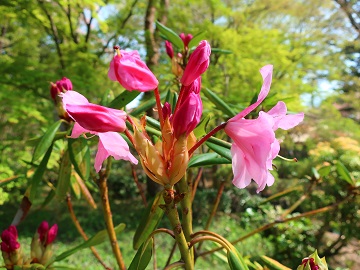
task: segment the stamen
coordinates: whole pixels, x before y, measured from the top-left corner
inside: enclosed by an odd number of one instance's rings
[[[298,162],[297,158],[293,158],[291,159],[283,157],[283,156],[278,155],[276,156],[286,161],[293,162]]]
[[[121,57],[120,46],[119,45],[115,45],[114,47],[113,45],[113,49],[116,51],[117,55]]]

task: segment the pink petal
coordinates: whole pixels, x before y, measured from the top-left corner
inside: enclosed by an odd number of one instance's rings
[[[266,97],[269,93],[272,80],[272,76],[273,66],[271,65],[266,65],[260,69],[260,72],[262,76],[263,80],[263,84],[260,91],[257,101],[245,109],[234,117],[229,120],[230,121],[237,120],[243,118],[256,108]]]
[[[82,95],[79,93],[75,91],[68,91],[59,95],[61,95],[65,110],[67,105],[84,105],[89,104],[88,100]]]
[[[46,243],[47,245],[52,243],[55,239],[57,235],[58,230],[58,226],[59,225],[55,224],[49,229]]]
[[[284,129],[282,130],[287,130],[294,127],[300,123],[302,120],[303,122],[304,114],[302,113],[287,115],[286,116],[287,110],[287,108],[285,103],[281,101],[280,100],[273,108],[266,113],[274,118],[275,123],[273,129],[275,130],[279,128]]]
[[[71,136],[69,137],[73,138],[77,138],[84,133],[86,133],[90,132],[89,130],[85,129],[78,124],[80,123],[75,122],[74,126],[72,130]]]
[[[117,160],[121,159],[130,161],[134,164],[138,163],[137,159],[132,155],[126,142],[121,136],[121,135],[115,132],[108,132],[104,133],[98,133],[99,139],[98,151],[95,158],[95,169],[98,173],[100,171],[103,161],[110,156],[112,156]]]

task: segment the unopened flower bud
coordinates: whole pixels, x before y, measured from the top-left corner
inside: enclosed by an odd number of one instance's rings
[[[172,59],[174,57],[174,53],[173,48],[171,42],[170,42],[166,40],[165,43],[165,47],[167,55]]]
[[[325,260],[325,257],[321,258],[318,255],[316,250],[315,252],[308,257],[303,259],[301,265],[298,266],[297,270],[328,270],[328,268],[327,264]]]
[[[0,247],[2,252],[2,256],[4,260],[7,269],[13,269],[14,264],[15,265],[21,265],[23,261],[23,259],[21,253],[20,245],[18,241],[18,235],[17,230],[15,226],[11,225],[8,229],[4,230],[1,234],[1,238],[2,242],[1,241]]]
[[[191,54],[183,75],[181,79],[181,83],[185,86],[189,85],[202,74],[206,71],[209,65],[210,60],[211,48],[209,44],[206,40],[202,40],[199,44],[192,54]]]
[[[163,117],[164,119],[169,118],[172,112],[171,109],[171,105],[167,102],[165,102],[162,108]]]
[[[68,78],[64,77],[62,79],[57,81],[54,85],[54,83],[51,83],[50,92],[51,96],[55,103],[58,103],[59,99],[58,96],[59,94],[73,89],[73,87],[72,83]]]
[[[43,221],[39,226],[32,240],[31,245],[31,254],[32,262],[36,263],[40,263],[44,265],[51,259],[52,253],[52,244],[56,237],[58,229],[58,225],[56,224],[49,228],[49,225],[47,221]]]
[[[185,48],[186,46],[187,48],[189,43],[193,37],[191,34],[184,35],[186,34],[182,33],[178,36],[182,39],[182,40],[184,44]]]

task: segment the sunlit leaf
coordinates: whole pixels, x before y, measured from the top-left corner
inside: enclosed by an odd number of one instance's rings
[[[59,120],[51,125],[47,131],[45,133],[35,148],[34,153],[32,158],[32,162],[34,162],[40,158],[49,148],[51,146],[54,139],[57,131],[59,128],[61,124],[61,121]]]
[[[248,268],[244,260],[241,255],[238,252],[231,250],[227,252],[228,263],[230,267],[231,270],[248,270]]]
[[[197,46],[200,42],[201,41],[205,38],[207,32],[205,31],[201,31],[203,32],[200,32],[193,36],[193,37],[190,41],[188,45],[188,48],[192,49],[190,48]]]
[[[137,96],[139,96],[141,92],[139,91],[128,91],[126,90],[123,92],[114,99],[114,100],[107,106],[112,108],[119,109],[124,108],[127,104],[134,100]]]
[[[227,158],[220,157],[217,153],[206,153],[202,154],[194,155],[190,160],[188,164],[188,167],[192,167],[207,166],[221,164],[231,164],[231,160],[230,162]]]
[[[219,96],[209,89],[207,88],[206,88],[202,90],[202,92],[215,106],[218,109],[230,117],[232,117],[236,115],[236,114],[229,106],[226,102],[222,100]]]
[[[277,261],[269,257],[265,256],[261,256],[261,259],[270,266],[271,266],[272,269],[279,270],[291,270],[291,269],[283,265]]]
[[[339,161],[337,161],[336,164],[337,171],[342,179],[349,183],[351,185],[355,185],[355,181],[352,178],[349,172],[343,163]]]
[[[179,35],[175,33],[172,29],[169,28],[160,23],[161,22],[156,21],[157,30],[158,28],[160,32],[160,33],[164,35],[168,41],[169,41],[174,45],[181,50],[185,49],[184,48],[184,44],[182,40],[179,36]]]
[[[200,138],[207,134],[206,129],[207,126],[210,120],[210,115],[208,115],[204,117],[199,124],[193,131],[196,138]]]
[[[221,156],[229,160],[230,161],[232,161],[231,151],[227,148],[210,142],[206,142],[206,145],[212,150],[217,153]]]

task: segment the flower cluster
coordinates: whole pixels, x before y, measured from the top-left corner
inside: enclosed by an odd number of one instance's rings
[[[203,39],[186,60],[182,54],[175,56],[171,43],[166,41],[166,51],[170,58],[175,60],[177,65],[173,72],[179,79],[180,92],[176,105],[172,109],[169,103],[161,104],[158,87],[159,83],[155,76],[141,59],[137,51],[125,51],[115,46],[116,54],[110,64],[108,75],[111,80],[118,81],[126,90],[149,91],[154,90],[159,116],[161,132],[161,138],[155,144],[150,138],[146,131],[146,121],[143,117],[140,122],[130,118],[124,111],[109,108],[90,103],[85,97],[74,91],[69,91],[61,94],[64,109],[75,123],[70,137],[75,138],[85,133],[89,133],[99,136],[99,145],[95,160],[95,168],[97,172],[101,169],[101,165],[107,157],[112,156],[116,159],[122,159],[137,164],[136,158],[130,153],[129,146],[119,133],[124,133],[132,143],[139,156],[142,165],[147,175],[156,182],[166,187],[171,187],[182,178],[185,173],[189,159],[196,148],[203,142],[204,138],[197,142],[193,131],[200,121],[202,114],[201,85],[201,76],[208,68],[210,61],[211,48],[208,42]],[[258,192],[273,184],[274,178],[269,171],[272,170],[272,161],[278,155],[280,148],[280,143],[275,136],[275,131],[279,128],[286,130],[298,125],[304,118],[303,113],[288,115],[286,106],[284,102],[280,102],[267,112],[261,111],[257,119],[244,119],[248,114],[258,107],[268,94],[271,86],[273,66],[267,65],[260,70],[263,80],[263,84],[260,92],[257,101],[229,120],[221,126],[229,137],[234,141],[231,148],[233,170],[234,176],[233,182],[236,187],[243,188],[249,185],[253,179],[258,185]],[[184,43],[184,50],[186,56],[188,52],[188,45],[193,36],[182,34],[180,36]],[[132,132],[126,128],[126,120],[132,125]]]

